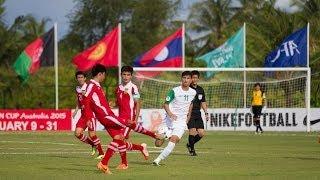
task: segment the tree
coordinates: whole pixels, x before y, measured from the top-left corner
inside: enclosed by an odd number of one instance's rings
[[[123,63],[131,65],[134,57],[146,50],[163,38],[168,34],[170,25],[170,19],[174,13],[179,4],[180,0],[125,0],[121,1],[113,0],[77,0],[77,4],[74,12],[69,15],[71,30],[63,41],[65,43],[72,47],[75,47],[76,51],[80,51],[94,43],[119,23],[122,23],[122,31],[124,32],[122,37],[123,47]]]
[[[119,1],[117,0],[76,0],[76,5],[74,11],[68,15],[70,22],[70,31],[68,35],[70,37],[79,37],[79,39],[82,39],[82,46],[87,47],[95,42],[102,37],[119,23],[122,22],[126,22],[131,13],[131,7],[134,3],[134,1],[126,0]],[[77,42],[68,41],[69,45],[76,45]]]
[[[320,70],[320,31],[317,29],[320,25],[320,0],[304,0],[300,1],[296,0],[293,0],[292,6],[297,6],[300,10],[297,14],[298,17],[304,25],[308,23],[310,23],[310,38],[309,36],[310,46],[309,48],[310,52],[310,66],[313,72],[319,72]],[[312,75],[311,82],[312,84],[311,93],[312,99],[311,97],[311,102],[313,106],[318,107],[320,106],[320,75],[319,73],[315,73]]]
[[[123,61],[125,64],[132,65],[133,60],[141,53],[145,52],[168,35],[174,32],[178,27],[173,25],[171,21],[176,11],[179,6],[180,1],[162,0],[140,0],[136,2],[132,8],[132,12],[131,17],[127,24],[125,24],[125,32],[123,38],[124,45],[123,52]],[[180,23],[181,28],[182,23]]]
[[[235,9],[231,5],[231,0],[206,0],[201,2],[195,3],[192,7],[191,12],[189,16],[189,20],[188,27],[197,33],[205,34],[194,40],[196,44],[197,43],[204,44],[197,52],[198,55],[213,49],[219,46],[225,39],[224,35],[223,30],[225,30],[231,19],[235,11]]]

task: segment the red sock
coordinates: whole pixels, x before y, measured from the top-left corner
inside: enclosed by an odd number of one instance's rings
[[[79,140],[87,144],[91,144],[89,145],[94,146],[94,143],[90,140],[92,139],[89,139],[86,135],[82,134],[78,135],[80,136],[76,136]]]
[[[137,144],[132,144],[132,150],[137,150],[142,151],[143,149],[143,147],[141,145]]]
[[[98,150],[99,154],[99,155],[103,155],[104,153],[102,149],[101,143],[99,138],[95,135],[91,137],[93,143],[97,150]]]
[[[130,142],[126,142],[127,151],[128,149],[129,151],[132,150],[137,150],[142,151],[143,149],[143,147],[142,146],[137,144],[133,144]]]
[[[117,150],[119,145],[118,144],[116,141],[117,140],[113,140],[108,146],[108,148],[105,154],[103,160],[102,158],[101,163],[108,166],[108,163],[110,159],[113,155],[116,150]]]
[[[141,125],[137,124],[132,124],[131,127],[134,131],[139,133],[147,135],[151,137],[156,138],[156,134],[142,127]]]
[[[127,165],[128,165],[126,154],[126,149],[127,151],[126,147],[126,143],[122,140],[119,140],[117,141],[119,145],[118,148],[121,158],[121,163]]]

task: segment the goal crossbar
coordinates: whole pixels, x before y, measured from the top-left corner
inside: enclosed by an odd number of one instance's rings
[[[307,67],[291,67],[273,68],[263,68],[265,67],[257,68],[196,68],[198,67],[193,68],[187,67],[189,68],[172,68],[154,67],[134,67],[134,71],[190,71],[194,70],[201,71],[235,71],[242,72],[247,71],[245,72],[254,71],[307,71],[311,69]]]

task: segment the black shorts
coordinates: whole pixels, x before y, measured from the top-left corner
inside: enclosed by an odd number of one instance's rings
[[[255,115],[252,117],[256,118],[259,118],[261,116],[262,106],[252,106],[252,113]]]
[[[196,128],[197,129],[204,129],[204,125],[203,121],[201,117],[197,118],[194,118],[192,116],[188,123],[188,125],[187,123],[188,129]]]

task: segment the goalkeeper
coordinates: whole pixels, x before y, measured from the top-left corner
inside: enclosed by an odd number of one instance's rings
[[[263,133],[263,129],[261,127],[260,122],[260,118],[263,107],[263,103],[264,105],[266,103],[266,99],[265,94],[261,88],[261,87],[260,83],[256,83],[254,86],[254,88],[252,96],[252,109],[251,109],[254,116],[253,115],[253,120],[254,124],[256,127],[256,132],[254,133],[258,134]],[[260,133],[259,131],[260,129]]]

